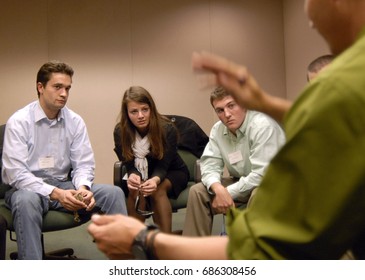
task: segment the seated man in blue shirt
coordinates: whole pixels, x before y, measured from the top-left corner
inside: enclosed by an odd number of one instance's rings
[[[7,205],[12,211],[17,240],[19,259],[42,259],[41,231],[43,215],[50,209],[73,212],[81,210],[81,212],[100,211],[111,214],[127,214],[124,193],[120,188],[109,185],[99,184],[93,184],[95,164],[94,155],[83,119],[77,114],[66,107],[72,82],[73,70],[69,65],[59,62],[50,62],[43,65],[38,72],[36,84],[38,99],[13,114],[7,122],[4,139],[2,177],[4,183],[12,187],[5,195]],[[82,197],[81,201],[76,199],[75,195]],[[69,173],[72,168],[71,179]]]
[[[255,111],[250,111],[239,106],[223,87],[218,87],[212,93],[210,98],[211,104],[220,120],[213,127],[210,133],[210,138],[201,158],[201,164],[202,182],[195,185],[190,189],[183,235],[192,236],[205,236],[211,234],[214,214],[223,214],[236,203],[247,204],[253,190],[259,185],[267,166],[272,158],[285,141],[285,136],[283,131],[277,123],[266,115]],[[228,172],[231,178],[222,178],[224,167]]]

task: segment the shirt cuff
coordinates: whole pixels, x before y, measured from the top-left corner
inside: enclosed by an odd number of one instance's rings
[[[203,183],[206,187],[209,194],[214,195],[216,194],[211,190],[211,186],[215,183],[220,183],[221,185],[221,181],[216,179],[210,179],[212,180],[207,180],[207,183],[205,184]]]
[[[248,189],[247,187],[243,186],[242,187],[238,184],[240,184],[240,181],[239,181],[235,183],[228,186],[227,185],[227,190],[231,196],[234,201],[242,202],[246,203],[250,196],[252,189],[253,188]]]
[[[92,184],[92,182],[89,182],[91,181],[84,179],[82,179],[78,181],[77,184],[78,185],[75,185],[76,190],[79,190],[81,186],[87,186],[90,191]]]
[[[45,183],[43,183],[43,190],[41,194],[42,195],[46,197],[47,197],[48,200],[51,200],[50,196],[53,191],[56,187],[52,185]]]

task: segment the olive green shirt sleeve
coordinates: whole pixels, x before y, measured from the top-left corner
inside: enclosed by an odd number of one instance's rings
[[[365,39],[361,44],[333,62],[326,73],[317,79],[313,84],[308,86],[287,115],[285,126],[287,142],[270,164],[261,184],[249,208],[243,211],[233,210],[228,215],[228,233],[230,240],[227,250],[230,259],[339,259],[343,253],[357,242],[361,236],[365,236],[365,219],[363,214],[365,210],[365,81],[362,74],[365,69]]]

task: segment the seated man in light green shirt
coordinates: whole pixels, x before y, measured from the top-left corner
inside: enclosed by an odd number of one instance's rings
[[[284,133],[278,123],[266,115],[255,111],[249,111],[237,104],[224,88],[218,87],[212,92],[210,100],[212,105],[220,120],[213,127],[210,134],[210,138],[201,158],[201,164],[202,182],[195,185],[190,189],[183,235],[192,236],[205,236],[211,234],[214,214],[225,214],[228,209],[236,204],[247,204],[253,190],[259,185],[268,164],[272,158],[285,141]],[[230,177],[222,179],[224,168],[228,171]]]

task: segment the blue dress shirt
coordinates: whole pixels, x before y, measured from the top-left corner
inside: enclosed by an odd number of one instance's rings
[[[3,182],[12,186],[18,189],[24,189],[38,193],[44,196],[49,196],[55,187],[46,183],[48,179],[56,179],[62,181],[67,181],[71,167],[72,169],[72,182],[77,190],[83,185],[90,188],[94,178],[95,161],[92,149],[87,132],[86,126],[82,118],[77,114],[66,107],[62,108],[57,118],[52,120],[48,119],[41,107],[39,101],[35,101],[14,113],[7,122],[5,133],[2,161],[3,161],[2,176]]]

